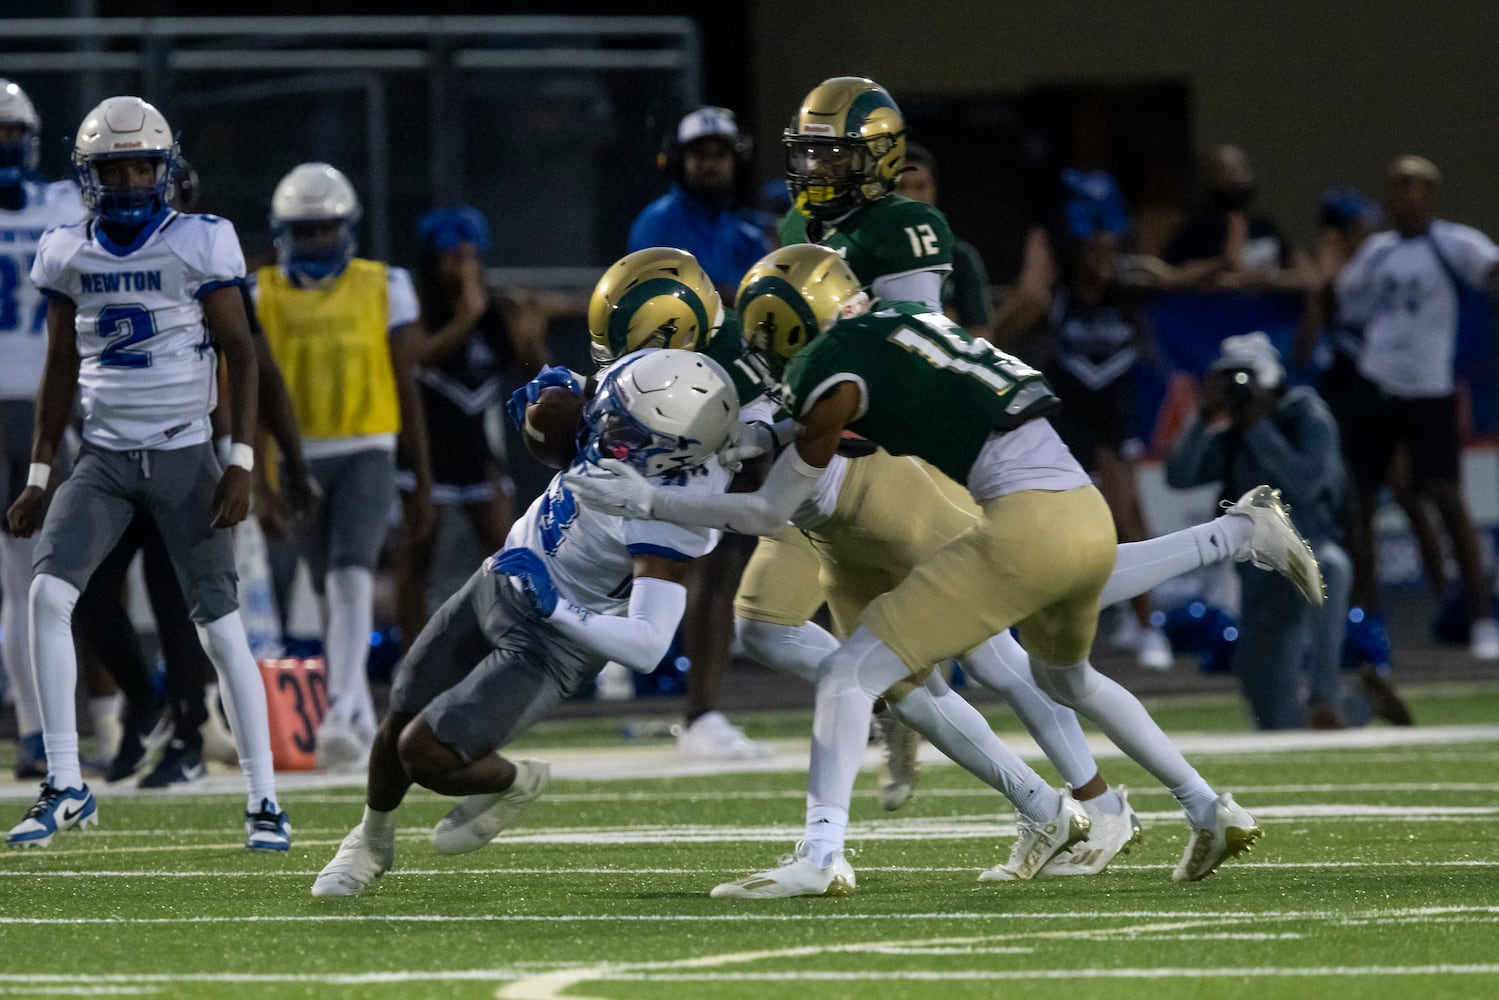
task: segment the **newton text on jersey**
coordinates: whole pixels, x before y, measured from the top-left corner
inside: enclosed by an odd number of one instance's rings
[[[125,291],[162,291],[161,271],[125,271],[100,273],[78,272],[83,293],[111,293]]]

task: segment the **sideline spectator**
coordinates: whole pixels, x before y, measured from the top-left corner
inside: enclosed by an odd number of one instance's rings
[[[1262,482],[1277,486],[1289,505],[1293,522],[1312,547],[1323,571],[1327,602],[1319,609],[1306,603],[1287,579],[1241,567],[1242,621],[1233,664],[1258,729],[1344,728],[1340,691],[1343,637],[1351,570],[1348,557],[1337,541],[1337,513],[1344,485],[1342,464],[1338,459],[1338,428],[1324,402],[1308,387],[1287,388],[1280,356],[1264,332],[1226,338],[1207,378],[1199,414],[1172,448],[1165,465],[1168,484],[1181,489],[1218,482],[1224,496],[1234,497]],[[1304,665],[1310,693],[1302,698],[1301,673]]]
[[[1203,160],[1204,199],[1195,212],[1188,216],[1161,256],[1168,264],[1186,269],[1192,284],[1206,290],[1309,290],[1314,283],[1307,258],[1293,249],[1273,219],[1252,209],[1256,194],[1254,173],[1247,155],[1237,146],[1225,144],[1214,147]],[[1222,258],[1227,268],[1195,266]]]
[[[971,243],[955,237],[953,243],[953,267],[949,278],[944,284],[942,300],[945,313],[977,339],[993,339],[994,321],[988,272],[981,254]],[[908,140],[904,169],[897,179],[896,193],[920,202],[935,206],[937,201],[937,170],[935,158],[927,148]]]
[[[713,281],[725,303],[732,303],[743,274],[772,248],[752,213],[742,204],[741,191],[748,179],[750,140],[740,132],[733,112],[721,107],[702,107],[686,115],[679,123],[675,140],[665,152],[663,165],[673,181],[670,191],[644,208],[631,227],[627,252],[658,246],[675,247],[693,254]]]
[[[482,255],[491,248],[488,221],[473,207],[460,205],[430,210],[417,221],[422,250],[415,278],[425,334],[415,340],[412,356],[425,416],[432,475],[432,502],[439,507],[461,507],[483,549],[491,551],[501,548],[514,517],[513,504],[514,484],[496,460],[485,432],[485,414],[501,397],[500,372],[521,367],[526,378],[532,377],[545,357],[545,314],[527,303],[493,297],[484,285]],[[433,518],[427,531],[404,538],[396,568],[398,615],[404,646],[408,649],[428,619],[427,587],[437,549],[438,518]],[[404,500],[417,486],[417,477],[407,457],[402,455],[396,481]]]
[[[1012,308],[1006,315],[1006,327],[1020,331],[1044,315],[1052,347],[1044,367],[1048,380],[1064,403],[1051,422],[1104,495],[1111,508],[1120,542],[1139,541],[1149,536],[1139,504],[1135,464],[1143,445],[1134,435],[1134,368],[1147,335],[1141,280],[1155,284],[1162,267],[1139,267],[1119,253],[1119,244],[1131,228],[1124,201],[1114,179],[1106,172],[1067,170],[1061,175],[1067,196],[1056,229],[1060,276],[1044,296],[1032,295],[1026,308]],[[1145,592],[1130,602],[1139,629],[1130,631],[1140,667],[1168,670],[1174,662],[1165,632],[1151,623],[1151,596]]]
[[[1393,455],[1403,445],[1410,457],[1410,488],[1435,506],[1453,546],[1471,623],[1470,654],[1477,660],[1499,659],[1499,624],[1492,615],[1490,587],[1483,574],[1477,538],[1460,486],[1461,459],[1455,381],[1459,326],[1464,299],[1481,294],[1493,279],[1499,248],[1486,236],[1473,228],[1433,218],[1440,173],[1431,160],[1407,154],[1391,162],[1386,175],[1386,211],[1394,229],[1368,237],[1336,280],[1341,320],[1363,327],[1364,341],[1357,368],[1365,383],[1344,411],[1342,428],[1344,449],[1357,491],[1357,525],[1354,554],[1360,581],[1359,597],[1366,613],[1377,613],[1373,520],[1380,488],[1390,482]]]
[[[719,107],[702,107],[682,118],[675,141],[666,154],[666,166],[674,181],[670,192],[644,209],[631,229],[628,252],[659,246],[682,249],[694,255],[713,283],[726,306],[732,304],[744,273],[771,249],[771,243],[751,211],[740,209],[739,193],[747,184],[749,139],[740,133],[733,112]],[[688,572],[688,602],[681,626],[682,650],[690,664],[686,680],[687,707],[677,746],[684,755],[720,758],[764,757],[772,751],[770,744],[750,739],[716,708],[730,664],[733,635],[733,595],[755,543],[752,537],[729,534],[711,553],[693,562]],[[617,677],[620,671],[611,665],[604,677]]]

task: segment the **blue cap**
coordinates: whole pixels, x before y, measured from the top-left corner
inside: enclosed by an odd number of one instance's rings
[[[418,234],[424,248],[438,252],[452,249],[464,243],[472,243],[479,252],[486,252],[492,247],[489,226],[483,215],[475,208],[464,204],[430,210],[418,219]]]
[[[1324,224],[1341,226],[1345,226],[1357,221],[1361,221],[1377,225],[1382,215],[1380,205],[1355,188],[1330,188],[1323,193],[1320,207]]]
[[[1062,171],[1062,181],[1068,196],[1065,206],[1066,227],[1069,234],[1078,239],[1088,239],[1100,230],[1122,235],[1130,230],[1130,222],[1123,196],[1114,178],[1105,171],[1086,172],[1068,168]]]

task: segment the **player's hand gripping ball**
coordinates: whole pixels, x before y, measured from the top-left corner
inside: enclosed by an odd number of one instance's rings
[[[576,456],[578,449],[578,434],[585,401],[581,394],[566,386],[554,385],[542,389],[534,402],[526,406],[522,433],[527,449],[536,459],[549,468],[558,470],[567,468]]]

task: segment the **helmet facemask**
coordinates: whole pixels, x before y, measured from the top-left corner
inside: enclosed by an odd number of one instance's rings
[[[39,136],[37,131],[30,123],[17,121],[0,122],[0,127],[19,132],[19,137],[0,144],[0,187],[14,187],[36,170],[39,157]]]
[[[179,158],[175,140],[171,149],[164,151],[130,151],[113,154],[74,154],[73,158],[85,206],[104,221],[131,228],[139,227],[164,210],[170,202],[176,164]],[[107,164],[119,164],[133,160],[149,160],[153,165],[154,180],[148,185],[106,184],[100,170],[110,172]]]
[[[299,287],[314,288],[323,287],[341,275],[354,255],[356,244],[353,218],[285,220],[275,223],[273,230],[278,266]]]
[[[708,461],[726,443],[738,417],[738,408],[729,379],[710,358],[677,349],[633,353],[610,370],[585,408],[578,455],[593,465],[606,458],[622,461],[647,477],[673,477]]]

